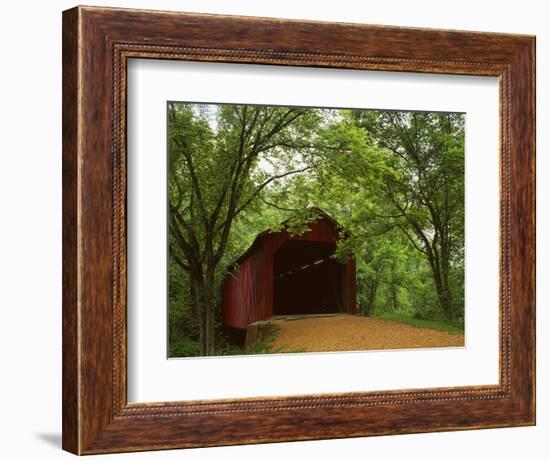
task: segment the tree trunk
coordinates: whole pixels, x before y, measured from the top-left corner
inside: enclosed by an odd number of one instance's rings
[[[391,287],[392,307],[395,312],[398,308],[397,289],[396,265],[395,261],[396,260],[392,261],[391,280]]]
[[[200,355],[205,356],[212,355],[213,349],[213,338],[212,340],[213,333],[210,326],[209,306],[205,294],[204,287],[202,287],[198,290],[202,292],[197,303],[197,307],[199,326]]]
[[[206,270],[206,274],[202,282],[203,306],[204,320],[203,318],[204,330],[203,347],[205,356],[210,356],[215,354],[216,348],[215,325],[216,327],[216,307],[215,284],[215,269],[211,267]]]
[[[199,333],[200,355],[205,356],[213,355],[215,350],[214,327],[215,323],[214,319],[215,307],[212,306],[212,291],[208,283],[208,277],[204,277],[203,273],[196,272],[191,274],[192,283],[195,293],[195,299],[196,311],[199,328]]]
[[[436,265],[435,261],[430,261],[438,298],[441,309],[445,317],[448,319],[452,319],[452,297],[449,285],[448,276],[449,267],[440,268],[441,260]]]
[[[210,302],[206,307],[206,321],[205,350],[205,355],[209,356],[214,355],[216,350],[215,331],[215,305]]]
[[[367,294],[368,292],[367,301],[364,313],[365,316],[371,316],[374,311],[374,307],[377,293],[378,281],[376,278],[371,278],[368,283]]]
[[[194,278],[193,284],[193,288],[195,292],[195,309],[196,311],[199,329],[199,351],[201,356],[204,356],[206,353],[206,342],[205,313],[206,309],[205,307],[204,290],[202,286],[202,282],[201,278]]]
[[[199,352],[201,356],[204,355],[205,334],[203,310],[200,305],[199,301],[200,297],[198,293],[200,278],[197,274],[189,273],[190,287],[190,293],[191,309],[193,313],[197,319],[198,323],[199,335]]]
[[[197,304],[198,319],[199,327],[199,351],[201,356],[204,356],[206,354],[205,341],[205,333],[204,312],[204,308],[201,304]]]
[[[448,319],[452,319],[452,312],[453,308],[452,301],[452,296],[451,291],[449,286],[448,273],[448,268],[446,268],[442,271],[441,278],[441,289],[440,300],[441,306],[445,315]]]

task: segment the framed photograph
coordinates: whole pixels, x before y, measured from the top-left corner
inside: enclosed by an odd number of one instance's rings
[[[88,7],[76,7],[63,13],[63,449],[76,454],[85,454],[532,425],[535,421],[535,38],[530,36]]]

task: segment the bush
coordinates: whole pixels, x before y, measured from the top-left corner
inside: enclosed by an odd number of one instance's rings
[[[169,342],[169,348],[168,355],[170,358],[177,357],[192,357],[199,356],[200,350],[199,342],[186,337],[180,337],[176,338],[171,338]]]

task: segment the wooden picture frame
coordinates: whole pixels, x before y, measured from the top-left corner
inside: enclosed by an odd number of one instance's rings
[[[85,454],[301,440],[531,425],[535,424],[535,37],[528,36],[255,18],[88,7],[76,7],[63,13],[63,449],[76,454]],[[131,58],[207,61],[451,74],[497,76],[500,83],[500,333],[499,360],[500,380],[498,385],[303,396],[128,404],[126,396],[126,226],[125,218],[126,62]]]

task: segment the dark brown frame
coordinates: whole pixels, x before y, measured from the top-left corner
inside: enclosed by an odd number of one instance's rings
[[[393,27],[86,7],[79,7],[63,12],[63,449],[83,454],[421,432],[529,425],[535,424],[535,38],[531,36],[401,28]],[[500,149],[501,169],[500,380],[499,385],[394,391],[145,404],[126,403],[125,151],[126,63],[131,58],[184,60],[498,76],[500,81]]]

